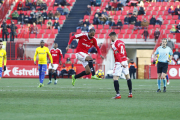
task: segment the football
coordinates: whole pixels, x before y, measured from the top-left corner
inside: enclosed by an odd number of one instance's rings
[[[99,69],[99,70],[96,71],[96,76],[100,78],[103,78],[104,76],[104,72],[103,71]]]

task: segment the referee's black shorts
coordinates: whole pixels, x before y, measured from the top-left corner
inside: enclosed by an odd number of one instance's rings
[[[167,73],[168,67],[168,63],[158,62],[157,67],[157,73]]]

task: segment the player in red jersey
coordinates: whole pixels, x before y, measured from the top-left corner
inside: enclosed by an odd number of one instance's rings
[[[112,44],[112,48],[114,53],[115,61],[115,65],[113,70],[113,74],[114,86],[116,93],[116,97],[115,95],[114,99],[120,99],[121,97],[119,90],[119,84],[118,79],[120,75],[121,77],[121,73],[124,73],[125,77],[126,77],[127,83],[129,89],[129,93],[128,97],[131,98],[132,98],[132,84],[129,74],[128,62],[126,61],[128,60],[125,48],[125,43],[122,41],[117,39],[117,36],[115,32],[111,32],[109,35],[112,42],[113,42]]]
[[[88,54],[88,50],[94,45],[96,48],[102,59],[104,59],[104,58],[101,54],[101,52],[97,44],[97,41],[95,37],[94,39],[95,31],[94,29],[90,29],[89,33],[83,34],[82,33],[71,37],[69,41],[68,45],[66,49],[68,51],[70,45],[74,38],[75,39],[79,39],[78,45],[76,49],[76,58],[80,61],[81,61],[83,66],[85,67],[85,71],[81,72],[81,73],[76,75],[72,75],[72,85],[74,86],[76,79],[81,77],[85,75],[89,75],[91,72],[92,74],[91,78],[94,79],[101,80],[101,78],[99,78],[95,75],[95,71],[93,67],[93,59]]]
[[[53,62],[53,68],[50,64],[49,67],[49,80],[48,85],[51,84],[52,80],[51,82],[52,73],[54,76],[55,81],[54,84],[57,84],[56,75],[57,77],[57,69],[59,64],[62,64],[62,62],[61,62],[63,58],[62,51],[58,48],[58,44],[56,42],[54,45],[54,48],[50,50],[51,56],[52,54]],[[61,61],[60,59],[61,56]]]

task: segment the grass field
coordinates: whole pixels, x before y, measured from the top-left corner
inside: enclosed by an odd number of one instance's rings
[[[38,79],[2,79],[0,82],[0,120],[180,120],[180,80],[171,80],[166,93],[156,93],[157,88],[157,84],[156,80],[133,80],[133,98],[128,98],[128,91],[127,84],[125,80],[120,80],[120,87],[122,98],[118,100],[110,99],[115,96],[115,93],[113,83],[111,79],[106,79],[99,81],[92,80],[82,79],[77,80],[75,86],[73,87],[70,79],[60,79],[57,85],[52,84],[50,85],[46,85],[48,81],[47,78],[44,82],[45,86],[42,88],[37,88],[38,83]]]

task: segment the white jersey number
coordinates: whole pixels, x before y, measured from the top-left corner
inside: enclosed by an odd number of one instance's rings
[[[121,48],[121,54],[124,54],[124,49],[122,45]]]

